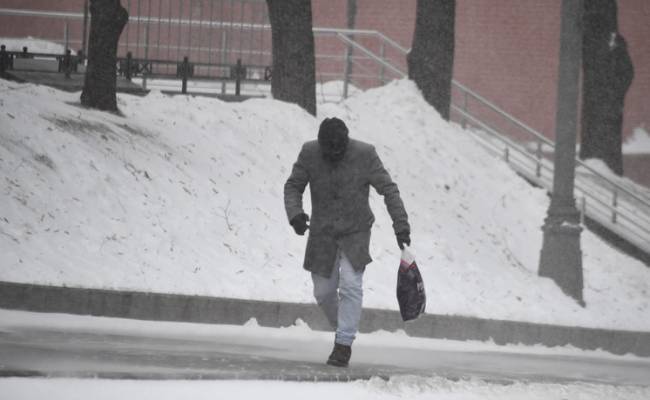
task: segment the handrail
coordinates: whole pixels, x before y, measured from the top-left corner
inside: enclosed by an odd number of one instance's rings
[[[508,120],[518,125],[529,133],[533,134],[536,138],[550,146],[554,151],[555,147],[555,143],[517,119],[489,101],[458,82],[452,81],[458,88],[474,97],[482,103],[490,108]],[[640,197],[615,181],[607,177],[592,167],[587,164],[578,157],[576,157],[575,162],[579,165],[598,177],[610,184],[617,189],[644,205],[650,208],[650,199]]]
[[[555,147],[555,143],[542,134],[508,113],[487,99],[467,87],[456,80],[452,80],[452,84],[484,105],[488,107],[536,138],[540,142],[550,146],[554,151]],[[626,188],[617,182],[607,177],[584,162],[576,156],[575,160],[576,164],[582,167],[594,175],[626,195],[643,205],[650,208],[650,200],[640,196]],[[336,32],[345,41],[351,45],[363,47],[345,35],[354,33],[376,35],[400,51],[405,55],[409,50],[401,46],[384,35],[380,32],[367,30],[360,31],[342,29],[328,28],[314,28],[316,30],[329,33]],[[405,73],[368,50],[364,48],[360,48],[364,53],[395,72],[400,76],[405,77]]]
[[[410,49],[403,47],[399,44],[393,40],[386,36],[380,32],[376,32],[382,40],[396,48],[406,55],[410,52]]]
[[[377,36],[383,41],[391,45],[404,54],[408,53],[409,49],[407,49],[388,37],[382,33],[376,30],[358,29],[332,28],[326,27],[315,27],[312,29],[314,33],[336,34],[351,35],[362,35]]]
[[[628,234],[619,232],[620,235],[627,236],[630,241],[635,242],[642,248],[647,247],[648,243],[639,232],[650,236],[650,231],[644,226],[639,223],[639,215],[628,209],[616,206],[609,203],[590,193],[589,188],[584,186],[582,182],[576,181],[576,190],[583,193],[582,194],[596,203],[602,209],[598,214],[601,223],[606,223],[610,225],[622,227]],[[493,128],[456,105],[451,104],[452,110],[458,113],[462,116],[478,126],[509,148],[524,156],[533,162],[539,162],[533,154],[511,139],[500,134]],[[608,220],[606,213],[614,212],[621,218],[627,221],[626,225],[622,225],[618,222],[614,223]],[[546,189],[551,190],[551,184],[549,183]],[[525,169],[523,165],[519,168]],[[645,213],[641,212],[646,218]],[[541,176],[536,177],[541,179]]]
[[[458,88],[463,92],[471,96],[503,117],[526,131],[540,141],[550,146],[554,149],[555,143],[542,134],[511,115],[484,97],[470,89],[456,80],[452,80],[452,84]],[[650,200],[644,197],[640,197],[623,186],[605,176],[587,164],[578,157],[576,157],[576,163],[581,166],[593,174],[634,199],[640,203],[650,207]],[[396,47],[405,54],[410,51],[396,44]],[[379,33],[382,37],[385,35]]]
[[[391,64],[373,53],[365,47],[359,44],[345,35],[337,32],[336,36],[343,41],[348,44],[360,50],[365,54],[373,59],[382,65],[390,69],[397,74],[402,78],[407,77],[404,73],[396,67]]]
[[[537,138],[549,145],[554,146],[554,142],[547,138],[542,134],[538,132],[513,116],[510,115],[505,111],[496,105],[480,95],[455,80],[452,80],[452,84],[456,86],[462,91],[470,95],[499,114],[528,132],[533,135]]]

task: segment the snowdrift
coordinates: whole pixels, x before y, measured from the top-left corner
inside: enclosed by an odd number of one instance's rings
[[[320,104],[317,119],[293,105],[264,98],[231,104],[208,98],[170,97],[154,92],[143,98],[120,94],[118,100],[123,116],[85,110],[78,105],[78,96],[43,87],[0,81],[0,201],[0,280],[33,283],[113,289],[126,289],[281,301],[312,302],[310,275],[301,269],[305,238],[296,236],[286,220],[282,198],[283,186],[303,142],[315,138],[320,118],[337,115],[348,123],[352,137],[373,143],[400,189],[412,224],[413,249],[425,280],[429,312],[546,323],[649,331],[650,268],[616,251],[586,230],[582,236],[586,308],[581,308],[550,280],[536,276],[548,199],[544,191],[529,186],[502,162],[482,149],[465,130],[444,121],[424,102],[413,83],[405,80],[357,94],[342,103]],[[383,201],[373,190],[371,203],[377,219],[371,244],[373,259],[365,276],[365,306],[396,309],[395,286],[399,253]],[[309,212],[308,190],[304,202]]]

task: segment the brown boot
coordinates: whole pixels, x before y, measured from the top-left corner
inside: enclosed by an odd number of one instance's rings
[[[328,359],[326,364],[339,367],[347,367],[351,356],[351,346],[344,345],[337,343],[335,343],[333,350]]]

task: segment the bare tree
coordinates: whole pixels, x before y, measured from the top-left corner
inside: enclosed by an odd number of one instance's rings
[[[411,50],[407,57],[409,78],[415,81],[427,102],[433,106],[447,121],[450,116],[451,86],[453,70],[455,31],[455,16],[456,0],[418,0],[417,3],[415,28]]]
[[[352,45],[348,44],[346,52],[346,60],[345,69],[344,76],[345,74],[344,91],[343,95],[346,99],[348,96],[348,88],[349,78],[352,74],[353,66],[353,49]],[[347,22],[346,27],[351,30],[355,29],[356,22],[357,8],[357,0],[347,0]],[[354,40],[354,35],[349,35],[350,39]]]
[[[272,32],[272,53],[273,57],[271,90],[274,99],[296,103],[314,116],[316,113],[315,67],[314,40],[312,25],[311,0],[267,0]]]
[[[89,39],[88,62],[81,99],[82,105],[108,111],[117,111],[116,92],[116,73],[117,47],[120,35],[128,20],[128,13],[121,5],[119,0],[90,0],[91,23]]]
[[[583,61],[583,95],[580,158],[600,158],[616,173],[622,175],[623,171],[622,152],[622,132],[624,99],[633,79],[634,71],[624,38],[618,33],[617,14],[617,5],[615,0],[590,0],[584,2]]]

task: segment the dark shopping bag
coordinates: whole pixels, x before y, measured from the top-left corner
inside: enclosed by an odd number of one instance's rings
[[[403,321],[415,320],[420,314],[424,313],[426,305],[426,298],[423,280],[413,255],[405,248],[402,251],[399,269],[397,279],[397,298],[399,305],[400,311]]]

